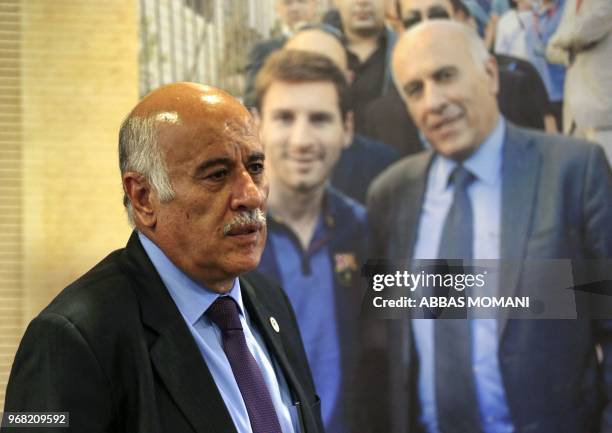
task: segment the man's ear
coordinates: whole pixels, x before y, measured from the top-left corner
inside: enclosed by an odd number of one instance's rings
[[[354,115],[352,111],[347,111],[344,121],[344,138],[343,149],[349,148],[353,141],[354,135]]]
[[[156,197],[148,181],[141,174],[134,172],[125,172],[122,177],[124,191],[128,198],[131,204],[133,212],[133,216],[137,226],[140,225],[151,229],[155,227],[157,218],[156,209]]]
[[[499,68],[496,60],[494,56],[490,56],[485,63],[485,71],[490,81],[490,89],[493,94],[497,95],[499,91]]]

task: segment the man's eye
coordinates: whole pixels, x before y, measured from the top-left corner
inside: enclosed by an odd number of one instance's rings
[[[293,115],[290,113],[283,112],[276,114],[274,117],[274,119],[283,123],[289,123],[293,121]]]
[[[312,114],[310,118],[311,122],[315,124],[319,124],[330,121],[331,120],[331,116],[330,116],[326,113],[319,113],[317,114]]]
[[[419,95],[421,93],[422,89],[422,85],[418,84],[414,84],[416,85],[407,86],[405,89],[406,95],[409,97],[415,97]]]
[[[205,177],[205,179],[214,181],[218,181],[223,180],[227,176],[228,172],[226,169],[221,169],[223,170],[218,170],[213,172]]]
[[[249,165],[249,170],[251,174],[257,175],[263,173],[264,169],[264,164],[260,162],[256,162],[258,163],[253,163]]]
[[[442,82],[451,80],[454,76],[455,75],[453,71],[449,70],[442,70],[438,75],[438,81],[442,81]]]

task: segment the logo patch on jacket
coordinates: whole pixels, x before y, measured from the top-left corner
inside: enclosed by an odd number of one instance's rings
[[[339,253],[334,255],[334,260],[335,266],[334,270],[337,275],[340,282],[345,286],[350,286],[352,282],[352,276],[354,272],[358,270],[357,260],[354,253]]]

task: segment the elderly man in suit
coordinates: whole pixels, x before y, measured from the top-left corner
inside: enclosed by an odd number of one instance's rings
[[[369,192],[368,207],[375,245],[373,257],[403,260],[449,258],[476,259],[592,259],[612,257],[612,173],[600,146],[518,128],[505,121],[497,108],[498,75],[496,63],[474,31],[461,24],[441,19],[420,24],[404,34],[394,50],[393,65],[395,79],[413,119],[432,146],[432,150],[405,159],[391,167],[375,181]],[[506,318],[489,319],[447,320],[413,319],[388,321],[388,350],[393,352],[389,365],[388,399],[391,410],[366,431],[487,432],[580,432],[609,431],[612,427],[612,366],[611,321],[571,320],[510,320]],[[498,282],[506,289],[525,290],[526,271],[515,265]],[[596,347],[599,343],[603,356],[598,359]]]
[[[265,215],[268,186],[264,168],[264,154],[251,115],[237,100],[216,88],[189,83],[174,83],[152,92],[134,108],[120,129],[119,158],[128,216],[135,229],[125,248],[114,252],[63,291],[29,325],[16,356],[7,389],[5,411],[69,411],[69,427],[53,431],[96,432],[182,432],[289,433],[322,431],[319,406],[294,315],[283,291],[258,277],[239,276],[257,267],[266,239]]]

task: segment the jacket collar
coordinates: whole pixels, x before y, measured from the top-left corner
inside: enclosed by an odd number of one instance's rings
[[[509,124],[503,149],[502,172],[502,194],[500,260],[502,258],[500,273],[500,289],[504,291],[503,295],[511,297],[517,289],[523,261],[525,257],[528,234],[530,233],[535,209],[541,164],[541,155],[534,145],[533,138],[521,130]],[[501,335],[507,322],[509,309],[501,309],[500,324],[498,328]]]
[[[134,281],[133,289],[139,299],[143,323],[155,334],[149,347],[152,363],[176,404],[184,414],[196,432],[218,431],[237,432],[208,368],[199,351],[195,342],[178,310],[138,238],[137,232],[133,232],[122,254],[122,268]]]

